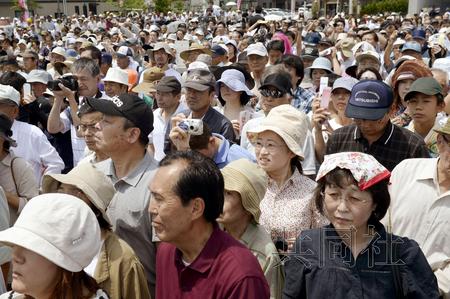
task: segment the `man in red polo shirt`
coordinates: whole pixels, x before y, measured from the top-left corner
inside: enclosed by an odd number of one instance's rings
[[[222,175],[213,161],[194,151],[171,153],[160,162],[160,166],[149,187],[152,197],[150,202],[149,211],[152,216],[152,224],[159,238],[163,243],[158,247],[156,269],[157,273],[156,298],[160,299],[167,298],[233,298],[260,299],[269,298],[269,287],[257,260],[247,248],[226,233],[219,229],[216,220],[222,212],[224,199],[224,183]]]

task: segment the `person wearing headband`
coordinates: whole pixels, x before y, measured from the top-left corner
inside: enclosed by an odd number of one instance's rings
[[[329,219],[330,225],[317,229],[303,231],[296,241],[295,250],[286,263],[286,278],[283,293],[283,298],[426,298],[439,298],[437,281],[423,253],[417,243],[413,240],[388,233],[380,221],[385,215],[389,207],[390,199],[388,188],[389,171],[371,155],[357,152],[343,152],[326,156],[317,176],[317,186],[313,197],[315,205],[320,212]]]

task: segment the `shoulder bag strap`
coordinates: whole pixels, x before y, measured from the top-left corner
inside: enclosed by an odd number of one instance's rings
[[[11,171],[12,177],[14,184],[16,192],[16,194],[20,197],[21,197],[15,177],[14,166],[14,162],[17,158],[18,157],[13,157],[11,161]]]
[[[403,290],[403,286],[400,272],[398,267],[395,263],[397,259],[398,253],[398,247],[397,245],[394,249],[393,247],[392,240],[393,235],[391,234],[386,234],[387,238],[387,243],[388,249],[387,247],[388,260],[390,261],[392,270],[395,290],[395,298],[399,299],[404,298],[405,298]]]

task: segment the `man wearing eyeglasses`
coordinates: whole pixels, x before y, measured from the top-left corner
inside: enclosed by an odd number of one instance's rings
[[[390,118],[394,111],[392,106],[393,100],[393,96],[392,89],[387,85],[381,81],[373,80],[364,80],[354,85],[349,101],[346,107],[345,115],[350,118],[354,118],[354,124],[342,127],[334,131],[327,142],[326,154],[331,154],[346,151],[357,151],[367,153],[373,156],[384,166],[390,171],[398,164],[405,159],[412,158],[429,158],[428,151],[422,138],[416,134],[392,124]]]
[[[247,136],[247,132],[259,126],[268,114],[272,108],[286,104],[290,104],[293,96],[293,89],[290,74],[284,71],[277,71],[270,74],[265,74],[261,85],[259,88],[259,92],[261,95],[261,106],[264,116],[249,120],[243,127],[241,133],[240,145],[254,155],[255,154],[255,150],[253,146],[249,141]],[[314,144],[312,133],[308,130],[303,150],[305,156],[303,161],[301,162],[303,171],[304,174],[310,176],[315,175],[316,171],[315,163]]]
[[[386,225],[391,226],[392,233],[410,238],[418,242],[436,276],[441,294],[445,298],[450,298],[450,246],[450,231],[447,226],[450,215],[450,118],[445,125],[441,128],[433,130],[437,133],[437,146],[440,157],[429,159],[408,159],[403,161],[392,171],[390,183],[391,206],[388,214],[383,221]]]

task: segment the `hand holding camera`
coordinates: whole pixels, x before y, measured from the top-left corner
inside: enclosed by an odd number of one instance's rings
[[[177,150],[181,151],[185,150],[189,150],[190,148],[189,144],[190,136],[187,131],[186,131],[182,128],[179,127],[179,124],[185,120],[186,118],[184,114],[179,114],[177,115],[171,119],[171,126],[172,128],[169,134],[169,138]]]

